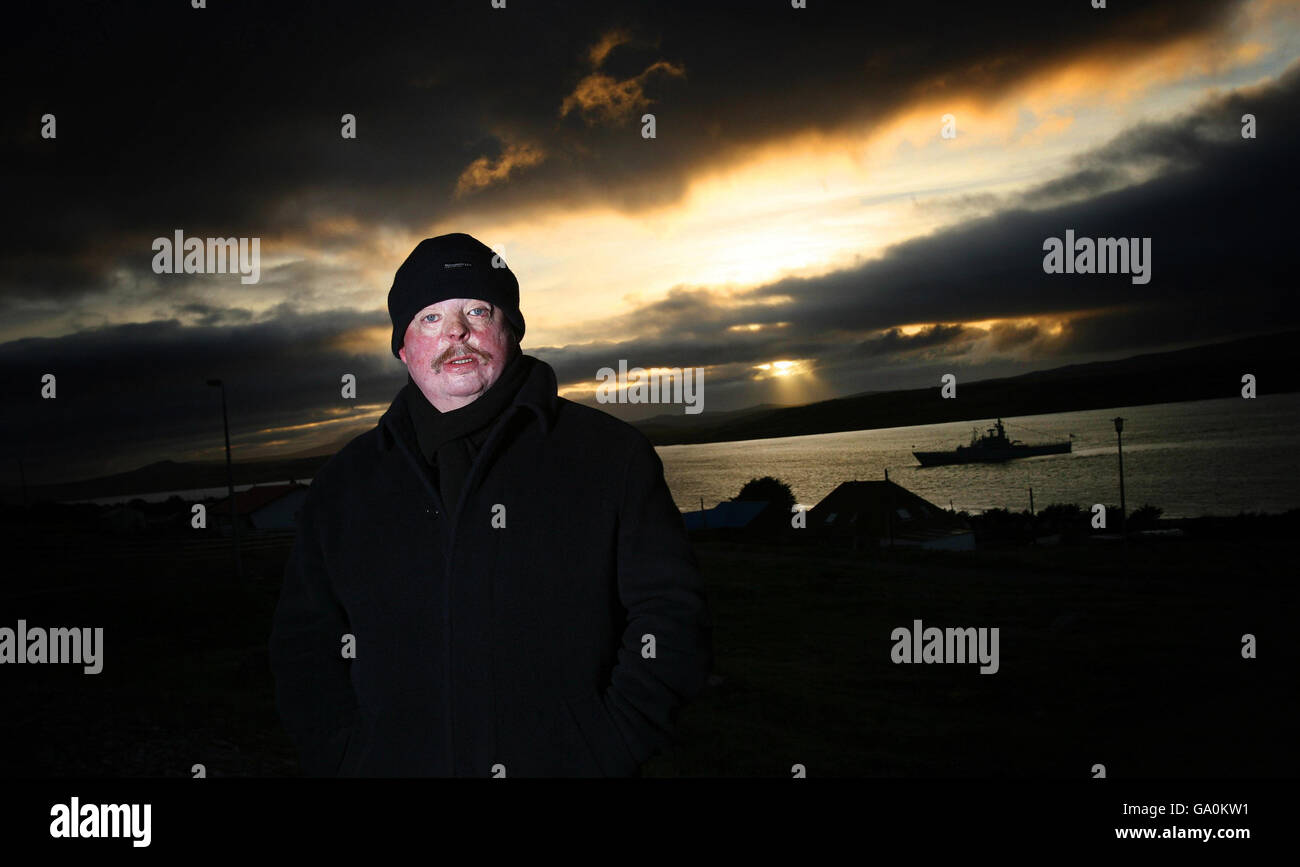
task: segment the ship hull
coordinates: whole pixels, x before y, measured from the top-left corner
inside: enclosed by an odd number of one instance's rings
[[[950,451],[913,451],[914,456],[922,466],[934,466],[975,463],[999,463],[1016,459],[1045,455],[1071,453],[1072,442],[1063,443],[999,448],[960,447]]]

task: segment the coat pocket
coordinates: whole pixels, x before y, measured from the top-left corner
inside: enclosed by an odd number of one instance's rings
[[[635,776],[638,766],[604,704],[603,696],[594,692],[576,699],[565,699],[564,703],[578,728],[593,760],[605,777],[628,777]]]

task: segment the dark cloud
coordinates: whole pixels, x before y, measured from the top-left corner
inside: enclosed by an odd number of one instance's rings
[[[1042,328],[1036,324],[1021,325],[1013,323],[994,323],[990,329],[992,347],[999,351],[1005,351],[1031,343],[1042,337]]]
[[[232,421],[232,439],[249,446],[291,434],[257,434],[264,429],[326,421],[355,412],[358,404],[388,403],[405,380],[405,369],[389,355],[354,352],[343,338],[350,334],[389,324],[386,315],[343,310],[306,315],[284,304],[265,321],[248,324],[223,324],[238,311],[196,311],[223,321],[222,325],[183,326],[175,320],[111,326],[53,339],[29,338],[0,345],[0,399],[7,408],[0,431],[1,450],[10,457],[24,457],[31,482],[53,481],[132,466],[163,457],[178,459],[191,449],[222,446],[219,392],[205,383],[217,377],[225,382]],[[355,374],[358,384],[356,401],[341,398],[342,375]],[[56,375],[56,398],[41,398],[42,376]]]
[[[896,356],[922,349],[949,345],[967,336],[968,329],[960,325],[935,324],[912,335],[904,335],[898,328],[890,328],[882,334],[859,343],[856,351],[859,355],[872,358],[884,356]]]
[[[1294,106],[1300,102],[1300,70],[1297,66],[1274,85],[1249,94],[1235,93],[1209,102],[1183,118],[1126,133],[1082,161],[1109,165],[1122,174],[1163,154],[1167,143],[1177,141],[1177,158],[1168,160],[1167,171],[1150,181],[1050,209],[1020,207],[893,247],[880,260],[814,280],[784,280],[754,290],[747,298],[797,297],[795,334],[887,328],[902,323],[966,321],[1124,308],[1146,311],[1143,329],[1126,345],[1149,348],[1181,339],[1195,323],[1220,322],[1222,334],[1290,327],[1296,320],[1290,258],[1294,223],[1289,200],[1278,193],[1295,183],[1291,143],[1300,129]],[[1049,275],[1042,271],[1044,239],[1063,236],[1068,228],[1079,237],[1151,237],[1153,258],[1151,283],[1136,286],[1127,275]],[[1270,134],[1254,140],[1240,138],[1240,116],[1249,110],[1269,119]],[[738,318],[791,319],[792,309],[756,304]],[[1048,195],[1046,186],[1030,192],[1023,201],[1042,202]]]
[[[985,98],[1054,64],[1087,53],[1118,54],[1214,30],[1236,7],[1225,0],[1186,0],[1117,4],[1100,15],[1085,3],[901,4],[815,3],[800,11],[782,3],[620,4],[589,0],[562,5],[517,3],[496,11],[484,0],[445,3],[219,2],[202,11],[168,0],[127,4],[67,2],[42,6],[11,38],[0,64],[9,93],[0,123],[4,180],[11,197],[0,239],[0,295],[43,291],[59,296],[104,289],[110,266],[147,270],[150,240],[180,227],[195,235],[301,237],[322,219],[348,217],[365,226],[419,227],[449,215],[509,213],[595,203],[632,210],[670,203],[680,197],[692,172],[726,164],[747,148],[807,130],[830,132],[883,118],[918,97],[977,93]],[[509,177],[506,184],[464,188],[461,175],[477,161],[487,176]],[[604,76],[591,107],[564,112],[565,100],[592,88],[592,76]],[[636,132],[645,107],[659,115],[659,139],[646,143]],[[38,120],[48,111],[58,116],[58,139],[41,140]],[[346,142],[337,132],[344,112],[357,115],[358,139]]]
[[[177,312],[197,316],[196,324],[201,327],[208,327],[237,324],[250,322],[254,317],[253,311],[243,308],[222,308],[203,303],[188,303],[177,306]]]
[[[1064,205],[1030,208],[1027,204],[1060,199],[1049,184],[1031,191],[999,214],[895,246],[876,261],[818,278],[787,278],[728,299],[726,306],[703,289],[682,287],[658,301],[611,321],[614,333],[636,327],[636,335],[620,343],[564,348],[563,369],[575,380],[592,378],[594,370],[622,357],[643,365],[751,365],[779,358],[813,358],[821,375],[841,389],[917,386],[934,372],[916,351],[934,349],[935,369],[952,369],[983,339],[988,349],[1044,362],[1169,348],[1294,327],[1300,315],[1291,287],[1292,221],[1289,200],[1277,192],[1295,185],[1291,148],[1300,124],[1292,107],[1300,102],[1299,66],[1270,87],[1214,98],[1181,118],[1131,130],[1081,159],[1071,185],[1081,192],[1088,165],[1108,165],[1122,177],[1139,171],[1168,152],[1163,174],[1147,182]],[[1128,275],[1051,275],[1043,273],[1043,241],[1071,229],[1079,236],[1152,238],[1152,280],[1147,285],[1133,284]],[[1055,314],[1063,326],[1060,334],[1045,334],[1040,324],[997,323],[985,334],[956,323],[1041,316]],[[1240,116],[1248,111],[1268,119],[1269,135],[1252,140],[1240,138]],[[781,322],[786,326],[754,332],[728,330],[732,325]],[[927,322],[941,325],[906,337],[896,326]],[[1020,363],[1009,359],[987,361],[984,372]],[[854,360],[866,356],[874,363],[868,376]],[[764,301],[789,296],[793,304],[772,305]]]

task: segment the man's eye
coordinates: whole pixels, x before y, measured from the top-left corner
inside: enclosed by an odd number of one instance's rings
[[[477,308],[473,308],[470,312],[472,313],[482,311],[486,312],[488,308],[484,307],[475,307]]]
[[[427,314],[423,317],[425,321],[434,321],[434,318],[439,314],[431,313]]]

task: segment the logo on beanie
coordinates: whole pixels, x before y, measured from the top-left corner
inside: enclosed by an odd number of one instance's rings
[[[443,267],[446,269],[450,268],[467,267],[472,267],[471,263],[458,262],[460,263],[444,263]]]

